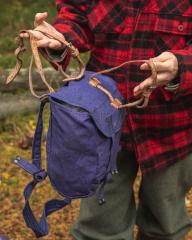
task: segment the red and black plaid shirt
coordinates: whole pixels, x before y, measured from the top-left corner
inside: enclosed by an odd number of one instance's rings
[[[59,31],[82,52],[91,50],[91,56],[87,66],[87,70],[98,71],[115,66],[125,61],[133,59],[148,59],[168,50],[173,52],[177,56],[179,63],[179,73],[180,87],[176,93],[170,93],[163,88],[157,88],[152,94],[148,108],[143,109],[129,108],[122,136],[122,144],[126,146],[130,151],[134,149],[143,174],[166,167],[180,159],[182,159],[192,151],[192,48],[189,43],[192,39],[192,4],[187,0],[156,0],[141,1],[131,0],[126,1],[124,0],[58,0],[56,2],[58,14],[54,22],[55,28]],[[129,101],[133,100],[133,87],[146,78],[146,73],[139,71],[139,64],[132,64],[109,74],[117,83],[117,85],[123,96]]]

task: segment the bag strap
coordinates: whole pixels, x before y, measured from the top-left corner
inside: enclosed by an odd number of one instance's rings
[[[156,87],[157,73],[155,66],[152,59],[147,60],[135,60],[127,61],[115,67],[103,70],[98,72],[94,74],[90,77],[90,84],[93,86],[98,88],[106,94],[109,98],[112,106],[118,109],[123,108],[135,107],[139,108],[143,108],[147,106],[149,101],[149,98],[154,88]],[[95,76],[99,74],[106,73],[113,71],[126,65],[131,63],[135,63],[138,62],[142,62],[148,64],[152,72],[153,85],[146,89],[143,93],[141,98],[131,103],[125,104],[124,105],[117,99],[112,96],[110,92],[101,85],[101,83]],[[79,66],[79,71],[78,75],[74,76],[74,75],[69,76],[66,72],[64,72],[62,68],[58,63],[54,62],[58,69],[64,77],[63,81],[67,82],[68,81],[81,79],[84,74],[85,70],[85,66],[83,62],[80,57],[78,49],[73,46],[72,43],[66,41],[63,35],[62,37],[56,32],[48,30],[41,26],[37,26],[34,30],[24,30],[20,32],[25,33],[29,34],[30,43],[31,47],[32,55],[31,61],[29,69],[29,85],[32,95],[38,98],[44,97],[45,95],[40,96],[36,94],[33,88],[32,77],[32,66],[34,61],[37,70],[43,82],[47,87],[49,92],[53,92],[54,90],[49,84],[46,80],[43,70],[41,62],[37,45],[37,40],[32,32],[36,31],[39,32],[50,38],[54,39],[60,42],[66,48],[70,51],[71,55],[77,62]],[[16,58],[17,60],[15,68],[13,69],[7,79],[6,84],[12,82],[19,72],[22,66],[22,60],[20,56],[26,49],[24,46],[24,42],[22,37],[18,36],[17,39],[18,45],[19,45],[15,52]]]
[[[29,70],[29,85],[32,95],[38,98],[42,98],[44,95],[40,96],[36,94],[33,88],[32,79],[32,66],[34,61],[37,71],[41,78],[41,79],[48,89],[49,92],[54,92],[54,90],[47,81],[44,74],[42,65],[41,60],[39,55],[39,51],[37,45],[37,40],[32,32],[36,31],[41,33],[48,37],[56,40],[60,42],[64,47],[68,49],[71,55],[75,60],[77,63],[79,67],[79,73],[76,75],[68,75],[57,62],[53,62],[58,68],[58,69],[64,77],[63,81],[65,82],[67,81],[76,80],[80,79],[83,75],[85,70],[85,66],[83,62],[80,57],[80,55],[78,49],[73,46],[71,42],[67,42],[65,38],[60,36],[56,33],[43,28],[42,26],[37,26],[33,31],[31,30],[24,30],[20,32],[23,33],[28,33],[30,42],[32,55]],[[16,60],[16,64],[12,71],[10,73],[8,77],[7,76],[6,84],[8,84],[13,81],[19,72],[22,66],[23,62],[21,58],[22,53],[26,51],[26,49],[24,45],[24,40],[19,35],[16,39],[17,41],[18,47],[15,51]]]
[[[115,67],[103,70],[95,73],[90,76],[90,78],[89,82],[93,87],[97,87],[99,89],[105,94],[107,95],[110,101],[111,105],[115,108],[119,109],[124,108],[128,108],[132,107],[143,108],[147,106],[149,101],[149,98],[153,90],[156,86],[157,77],[157,73],[155,65],[152,59],[148,59],[150,60],[131,60],[123,63]],[[153,85],[146,89],[145,90],[142,95],[141,98],[133,102],[126,104],[122,104],[120,100],[116,98],[114,98],[110,92],[105,88],[102,85],[101,81],[97,78],[95,77],[99,74],[108,73],[112,71],[116,70],[126,65],[133,63],[140,63],[142,62],[148,64],[152,72],[151,77],[153,80]]]
[[[111,150],[109,162],[107,168],[106,175],[101,184],[98,191],[99,200],[99,204],[101,205],[105,203],[105,197],[104,199],[105,190],[105,186],[106,182],[111,181],[112,179],[112,175],[116,174],[118,173],[116,161],[117,155],[121,148],[119,145],[120,133],[118,137],[114,134],[113,134],[111,138]]]
[[[29,182],[24,190],[25,205],[24,206],[23,213],[24,219],[28,227],[32,229],[35,234],[37,238],[47,235],[48,231],[47,216],[54,212],[59,210],[66,206],[66,205],[70,204],[71,200],[70,198],[66,198],[62,200],[53,199],[45,203],[43,212],[39,221],[37,220],[32,211],[29,201],[32,193],[38,183],[44,181],[47,176],[47,172],[41,168],[41,143],[43,128],[43,118],[42,120],[43,111],[46,101],[41,102],[38,118],[32,149],[32,163],[18,157],[14,161],[14,163],[26,171],[33,176],[33,181]]]

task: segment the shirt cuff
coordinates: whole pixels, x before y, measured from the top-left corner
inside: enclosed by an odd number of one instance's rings
[[[61,62],[66,58],[67,52],[65,48],[64,49],[54,50],[56,49],[45,48],[41,48],[42,55],[48,59],[46,60],[52,61]]]
[[[180,83],[179,70],[176,78],[175,78],[167,84],[165,85],[164,89],[171,92],[176,93],[176,92],[180,86]]]
[[[178,75],[178,80],[179,86],[176,92],[180,95],[187,95],[192,93],[192,80],[191,82],[192,76],[192,55],[190,50],[186,49],[184,50],[173,50],[169,51],[172,52],[176,57],[178,61],[178,68],[179,66]]]
[[[66,48],[61,49],[57,50],[48,48],[40,48],[39,50],[43,57],[50,62],[52,66],[56,69],[58,68],[57,65],[57,64],[61,65],[64,71],[69,63],[71,55],[68,49]]]

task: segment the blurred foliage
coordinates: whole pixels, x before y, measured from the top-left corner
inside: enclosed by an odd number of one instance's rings
[[[50,23],[52,18],[53,19],[56,14],[55,4],[55,0],[50,0],[46,1],[42,0],[35,1],[29,0],[11,0],[7,1],[3,0],[0,0],[1,11],[0,16],[0,30],[1,28],[0,35],[0,68],[10,68],[14,66],[15,62],[14,54],[13,53],[16,46],[15,42],[15,38],[21,29],[28,29],[33,28],[34,17],[37,12],[43,12],[48,11],[48,20]],[[24,63],[27,58],[29,56],[24,56]]]
[[[56,15],[55,0],[47,0],[49,1],[41,0],[36,1],[28,0],[11,0],[7,1],[3,0],[0,0],[1,11],[0,16],[0,30],[1,28],[0,35],[0,69],[11,68],[15,65],[14,51],[16,47],[15,38],[20,30],[25,29],[29,29],[33,28],[34,15],[38,12],[43,12],[48,11],[48,22],[51,22]],[[24,67],[27,67],[29,63],[29,53],[23,55]],[[83,53],[82,58],[87,62],[88,55]],[[48,63],[45,64],[48,65]]]
[[[37,12],[42,12],[47,11],[48,13],[48,21],[52,20],[56,13],[55,4],[55,0],[50,0],[46,1],[42,0],[35,1],[27,0],[12,0],[8,1],[0,0],[1,9],[3,9],[3,11],[1,11],[0,18],[0,26],[1,30],[0,35],[1,38],[0,43],[0,48],[2,52],[13,50],[15,46],[14,41],[10,38],[16,36],[19,30],[24,29],[32,28],[33,27],[33,23],[34,17]]]

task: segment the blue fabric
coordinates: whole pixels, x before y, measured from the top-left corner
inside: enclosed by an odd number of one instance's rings
[[[29,202],[30,197],[34,188],[35,188],[36,184],[34,181],[31,181],[26,187],[24,191],[25,203],[25,205],[23,211],[23,215],[27,226],[33,230],[37,238],[44,236],[48,234],[48,228],[47,219],[46,221],[47,216],[56,211],[61,209],[67,205],[71,202],[71,200],[66,198],[66,199],[63,200],[53,199],[47,202],[46,203],[41,217],[39,221],[36,219],[31,209]]]
[[[32,150],[32,163],[29,163],[22,159],[17,159],[16,164],[21,167],[32,175],[34,180],[27,185],[24,191],[25,205],[23,212],[26,223],[35,233],[38,238],[48,234],[48,226],[46,221],[46,217],[53,212],[58,210],[70,203],[71,199],[76,198],[83,198],[93,195],[99,186],[99,202],[104,203],[104,187],[107,180],[111,179],[112,173],[116,172],[116,159],[119,148],[119,142],[123,120],[125,115],[125,111],[116,109],[111,105],[107,96],[98,89],[89,84],[89,79],[93,72],[86,72],[83,78],[78,81],[73,81],[48,96],[51,111],[49,127],[47,135],[47,173],[41,169],[41,142],[43,127],[42,115],[45,102],[41,103],[34,139]],[[47,174],[53,186],[65,199],[63,200],[51,200],[46,203],[41,219],[37,221],[31,210],[29,203],[29,199],[37,183],[45,179]],[[99,75],[97,77],[105,88],[116,98],[123,100],[113,80],[107,76]]]
[[[71,202],[71,199],[66,198],[63,200],[54,199],[49,201],[45,203],[44,209],[41,217],[39,221],[37,220],[32,211],[30,205],[29,200],[32,193],[37,183],[43,181],[47,176],[47,172],[41,169],[41,140],[43,128],[43,124],[42,117],[43,109],[45,105],[45,102],[41,102],[40,109],[38,118],[37,125],[34,137],[34,141],[32,149],[32,155],[35,159],[32,159],[32,163],[30,163],[18,157],[14,160],[14,163],[32,175],[33,175],[34,180],[32,181],[28,184],[27,185],[24,190],[25,204],[23,211],[23,215],[27,226],[33,230],[37,238],[44,236],[48,234],[48,228],[47,219],[46,221],[47,216],[56,211],[61,209],[67,205]]]
[[[6,236],[0,235],[0,240],[9,240]]]
[[[80,81],[74,81],[70,82],[68,86],[65,86],[58,91],[49,95],[50,96],[67,103],[71,105],[80,107],[80,108],[84,109],[90,114],[98,128],[102,133],[108,137],[111,137],[113,133],[119,131],[122,125],[122,121],[124,117],[124,110],[118,110],[113,107],[109,102],[108,97],[102,92],[89,84],[89,79],[93,72],[87,71],[84,76]],[[102,86],[106,88],[113,96],[114,98],[118,98],[120,101],[124,101],[122,97],[117,89],[115,82],[109,77],[104,75],[97,75],[96,78],[101,81]]]
[[[41,169],[41,142],[43,129],[43,125],[42,116],[44,107],[46,103],[46,101],[43,101],[40,106],[40,108],[38,116],[37,124],[34,136],[34,139],[32,149],[32,163],[40,169]]]

